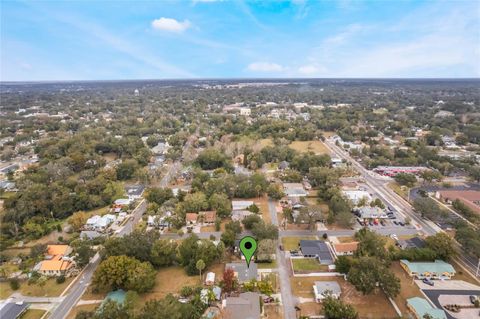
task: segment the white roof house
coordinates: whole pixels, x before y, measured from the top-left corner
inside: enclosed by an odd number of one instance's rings
[[[213,285],[215,282],[215,273],[211,272],[208,272],[206,276],[205,283],[207,285]]]
[[[133,201],[129,198],[122,198],[115,200],[114,204],[117,205],[125,206],[130,204]]]
[[[338,299],[339,298],[341,293],[341,289],[337,281],[315,281],[313,287],[316,302],[320,302],[328,295]]]
[[[362,198],[367,198],[367,200],[369,203],[372,199],[370,195],[367,191],[355,190],[343,190],[342,193],[355,205],[359,203]]]
[[[234,200],[232,200],[232,209],[233,211],[238,210],[245,210],[249,207],[255,203],[252,201]]]
[[[289,197],[304,197],[308,195],[308,193],[305,189],[303,184],[301,183],[283,183],[284,190],[286,195]]]
[[[95,230],[103,230],[108,227],[111,223],[115,222],[116,218],[116,216],[111,214],[107,214],[103,216],[96,215],[91,217],[92,218],[87,219],[86,226],[88,229]]]

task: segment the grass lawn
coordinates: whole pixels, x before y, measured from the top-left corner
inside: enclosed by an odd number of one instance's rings
[[[330,154],[329,150],[328,150],[322,142],[318,140],[314,140],[312,141],[295,141],[290,144],[289,143],[289,147],[299,152],[307,152],[311,151],[318,155],[319,154]]]
[[[154,288],[149,292],[141,295],[140,299],[144,302],[154,299],[159,299],[164,298],[167,294],[172,293],[178,293],[182,287],[187,286],[192,286],[200,284],[200,280],[199,276],[187,276],[184,269],[181,267],[173,266],[158,270],[157,275],[156,274],[155,284]]]
[[[65,282],[61,284],[56,283],[55,279],[48,279],[43,287],[41,287],[35,284],[28,285],[26,282],[21,282],[20,287],[16,292],[18,292],[25,296],[32,296],[41,297],[45,296],[52,297],[59,296],[65,289],[74,278],[67,278]],[[9,296],[13,291],[11,290],[8,282],[0,282],[0,297],[3,299]]]
[[[406,300],[413,297],[420,297],[424,298],[418,287],[414,282],[410,276],[405,272],[398,261],[396,261],[391,264],[390,268],[394,273],[396,277],[400,279],[401,283],[401,287],[400,294],[393,299],[397,305],[402,313],[402,314],[406,314],[407,312],[406,304]]]
[[[292,291],[297,297],[314,298],[313,289],[313,285],[315,281],[337,281],[342,289],[341,299],[347,303],[352,305],[359,312],[359,318],[397,318],[396,312],[383,292],[378,292],[374,294],[364,295],[356,290],[353,286],[344,280],[343,277],[293,277],[291,280]],[[302,304],[299,304],[300,308],[302,308]]]
[[[406,189],[402,189],[402,187],[396,182],[392,182],[388,183],[388,185],[389,189],[390,188],[396,193],[406,200],[407,200],[408,197]]]
[[[273,262],[267,263],[257,263],[257,268],[260,269],[270,269],[277,268],[277,264],[276,260],[271,261]]]
[[[263,148],[267,146],[273,146],[273,140],[269,138],[265,138],[263,139],[259,139],[257,142],[257,146],[258,144],[260,148]]]
[[[282,319],[284,318],[282,310],[282,307],[273,303],[272,304],[268,304],[264,305],[264,318],[271,319]]]
[[[480,284],[479,280],[476,279],[471,276],[466,272],[465,272],[461,266],[460,267],[456,261],[450,261],[450,262],[454,267],[456,271],[456,273],[454,277],[452,278],[455,280],[462,280],[469,283],[473,284],[478,285]]]
[[[318,260],[311,258],[303,258],[301,259],[291,259],[293,266],[295,272],[328,272],[328,267],[327,265],[323,265],[318,262]]]
[[[84,311],[93,311],[100,305],[98,304],[90,304],[88,305],[82,305],[74,307],[69,313],[66,318],[69,319],[74,319],[79,312],[83,310]]]
[[[46,310],[36,309],[28,309],[21,317],[21,319],[39,319],[44,315],[45,311]]]
[[[283,237],[282,240],[282,244],[284,248],[284,250],[298,250],[300,240],[304,239],[307,240],[314,240],[317,238],[313,236],[307,236],[305,237]]]
[[[323,314],[323,308],[321,304],[314,302],[309,302],[305,303],[302,303],[297,306],[301,309],[299,315],[304,316],[313,316],[321,314]]]

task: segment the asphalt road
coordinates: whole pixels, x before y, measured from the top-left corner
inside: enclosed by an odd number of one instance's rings
[[[296,319],[296,313],[295,308],[296,302],[292,293],[290,282],[290,275],[288,271],[287,261],[284,252],[280,251],[280,250],[277,244],[276,251],[276,256],[280,286],[283,307],[284,319]],[[268,205],[271,217],[272,223],[278,227],[278,221],[275,204],[272,200],[269,200]],[[305,233],[303,231],[303,236]]]
[[[75,279],[76,281],[71,287],[66,297],[53,311],[49,317],[49,319],[64,319],[75,305],[84,293],[86,289],[91,282],[94,273],[101,260],[98,252],[84,269],[80,277]],[[145,200],[142,200],[132,213],[133,217],[130,218],[126,223],[114,236],[118,236],[121,237],[131,233],[136,225],[142,217],[146,210],[147,204]],[[181,161],[175,161],[170,167],[170,168],[160,182],[160,186],[166,187],[172,178],[175,177],[182,166]],[[187,141],[184,147],[184,153],[191,145],[193,141],[193,134]]]

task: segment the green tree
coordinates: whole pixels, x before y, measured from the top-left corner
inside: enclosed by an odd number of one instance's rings
[[[269,197],[273,199],[278,200],[285,196],[285,194],[283,190],[281,185],[277,184],[270,184],[267,189],[267,193]]]
[[[153,203],[157,203],[155,204],[161,205],[167,201],[168,200],[174,197],[173,192],[171,188],[159,188],[153,187],[155,188],[151,188],[147,189],[145,198],[150,202]]]
[[[331,296],[326,296],[322,302],[325,315],[326,319],[355,319],[358,315],[356,311],[353,306],[346,304],[342,301]]]
[[[425,240],[426,247],[436,252],[438,257],[441,259],[448,260],[456,255],[453,239],[445,233],[441,232],[431,236],[427,237]]]
[[[408,187],[413,187],[415,184],[417,180],[415,175],[407,173],[398,173],[394,178],[397,183],[401,185],[404,185]]]
[[[209,203],[210,207],[212,210],[216,210],[218,216],[222,218],[226,218],[226,217],[230,216],[232,210],[231,203],[230,199],[228,198],[226,194],[220,193],[222,194],[213,194],[209,199]]]
[[[200,281],[202,278],[202,270],[205,269],[206,266],[204,261],[201,259],[199,259],[196,263],[196,268],[199,272],[200,277]]]
[[[156,241],[155,241],[152,247],[151,252],[151,261],[154,266],[159,267],[163,267],[172,265],[175,262],[176,258],[177,242],[165,239],[161,239]]]
[[[96,287],[102,290],[117,289],[133,290],[139,292],[145,292],[154,287],[156,273],[150,263],[146,262],[141,262],[134,258],[123,256],[112,256],[102,261],[94,275],[93,283]]]

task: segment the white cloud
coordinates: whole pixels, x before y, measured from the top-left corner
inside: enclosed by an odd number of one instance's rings
[[[191,27],[191,25],[190,21],[186,20],[185,19],[182,23],[174,19],[170,18],[161,17],[161,18],[153,20],[151,24],[154,29],[159,30],[171,32],[175,32],[179,33],[183,32],[189,28]]]
[[[250,64],[249,64],[247,68],[249,71],[260,72],[280,72],[284,71],[284,67],[280,65],[275,63],[265,62],[255,62]]]
[[[199,3],[210,3],[217,2],[221,2],[224,0],[192,0],[192,1],[194,4]]]
[[[326,71],[324,67],[319,66],[315,64],[308,64],[306,65],[301,66],[298,68],[298,72],[303,75],[318,75],[318,74]]]

